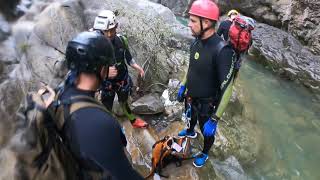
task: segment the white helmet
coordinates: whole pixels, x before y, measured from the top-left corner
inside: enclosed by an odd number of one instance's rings
[[[109,10],[102,10],[95,19],[94,23],[93,28],[99,30],[108,30],[114,28],[118,23],[115,16],[114,12],[113,12]]]

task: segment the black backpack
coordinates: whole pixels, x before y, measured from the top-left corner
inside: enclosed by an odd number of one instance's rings
[[[62,130],[64,124],[68,117],[74,112],[82,108],[89,107],[96,107],[101,109],[107,111],[104,107],[93,98],[85,96],[77,96],[73,97],[67,101],[61,101],[58,99],[60,92],[57,93],[51,88],[47,86],[36,92],[32,92],[27,95],[25,100],[21,105],[16,116],[19,122],[23,122],[24,126],[21,130],[21,141],[23,144],[23,150],[16,149],[15,152],[17,158],[15,179],[21,179],[26,180],[30,179],[35,180],[45,180],[49,179],[68,180],[79,180],[83,179],[87,180],[104,179],[113,179],[110,173],[104,170],[94,162],[81,160],[70,149],[63,135]]]

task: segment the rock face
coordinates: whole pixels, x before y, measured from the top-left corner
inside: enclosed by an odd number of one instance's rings
[[[288,19],[288,31],[290,32],[305,44],[310,47],[311,51],[316,55],[320,55],[320,27],[319,25],[320,19],[319,15],[320,11],[320,1],[316,0],[310,0],[312,1],[304,0],[296,0],[292,2],[290,10],[291,12]]]
[[[262,61],[274,68],[274,70],[288,77],[292,80],[297,80],[306,86],[316,90],[320,90],[320,56],[313,55],[309,50],[303,47],[299,41],[298,41],[292,36],[283,31],[273,27],[263,24],[259,24],[253,33],[253,37],[254,41],[253,46],[254,48],[252,52],[258,57],[263,57]]]
[[[150,1],[161,4],[166,7],[170,8],[174,14],[179,15],[183,15],[184,12],[188,6],[190,0],[150,0]]]

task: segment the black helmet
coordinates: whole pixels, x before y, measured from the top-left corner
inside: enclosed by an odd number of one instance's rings
[[[96,32],[83,32],[78,34],[75,38],[68,42],[66,51],[66,55],[67,65],[70,70],[76,70],[77,72],[98,73],[100,72],[103,66],[108,66],[114,63],[114,52],[113,47],[109,39],[100,34]]]

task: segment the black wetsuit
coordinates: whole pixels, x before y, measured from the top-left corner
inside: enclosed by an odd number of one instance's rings
[[[219,36],[223,35],[224,40],[227,41],[228,41],[229,37],[229,30],[232,23],[232,21],[228,20],[223,21],[221,22],[217,31],[217,33]]]
[[[112,109],[115,93],[117,93],[119,102],[122,103],[125,107],[127,111],[131,112],[126,103],[132,87],[133,85],[131,78],[128,73],[127,63],[129,65],[130,65],[134,62],[131,54],[127,46],[125,37],[121,36],[123,37],[117,35],[112,41],[114,47],[115,53],[116,64],[115,65],[118,71],[118,75],[113,79],[108,79],[104,81],[102,91],[102,103],[111,111]]]
[[[126,145],[126,139],[118,122],[116,119],[106,112],[96,107],[92,107],[88,108],[83,108],[73,113],[70,119],[65,123],[64,132],[72,150],[72,151],[81,156],[80,158],[85,160],[90,159],[94,161],[113,175],[116,179],[120,180],[135,179],[133,180],[143,179],[132,167],[125,154],[124,149]],[[71,97],[81,95],[93,97],[95,92],[93,91],[85,91],[77,89],[73,87],[69,87],[62,93],[61,99],[68,99]]]
[[[203,40],[195,40],[191,46],[190,53],[190,60],[186,83],[187,90],[187,99],[191,99],[192,113],[189,131],[193,130],[198,120],[202,133],[204,124],[210,116],[214,114],[219,117],[221,117],[225,107],[225,105],[229,100],[232,90],[232,82],[234,70],[234,63],[235,61],[233,49],[228,45],[221,49],[218,55],[218,43],[221,43],[222,39],[216,33],[207,39]],[[207,154],[211,147],[214,141],[214,136],[204,138],[204,146],[203,153]]]

